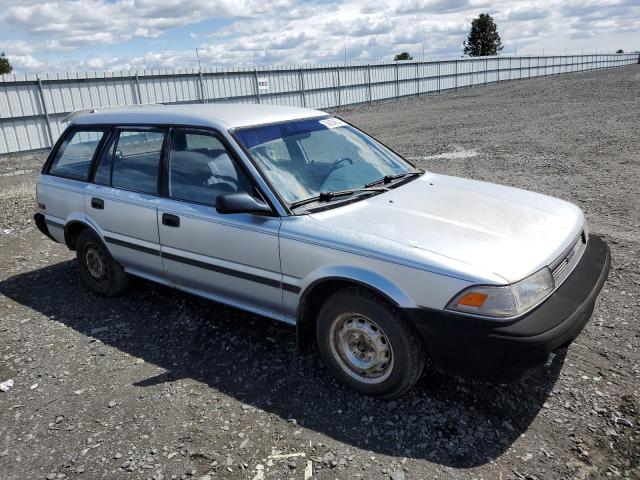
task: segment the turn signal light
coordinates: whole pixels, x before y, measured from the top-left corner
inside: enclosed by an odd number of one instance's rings
[[[457,305],[462,305],[474,307],[481,307],[484,303],[488,296],[488,295],[482,293],[476,292],[469,292],[457,301]]]
[[[39,202],[37,203],[38,209],[45,210],[46,208],[45,204]]]

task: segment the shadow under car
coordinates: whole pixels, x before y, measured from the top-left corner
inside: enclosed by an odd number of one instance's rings
[[[411,457],[453,467],[475,467],[500,456],[527,429],[542,407],[559,376],[566,351],[560,351],[551,367],[541,369],[521,383],[503,386],[466,381],[431,371],[425,375],[414,389],[400,399],[385,401],[365,397],[337,385],[323,365],[317,352],[297,354],[294,331],[291,327],[166,287],[141,280],[134,281],[127,293],[117,299],[100,297],[88,291],[82,284],[74,262],[68,261],[10,277],[0,283],[0,292],[11,299],[83,334],[165,369],[165,373],[133,384],[142,388],[183,378],[193,378],[226,395],[285,419],[295,419],[301,427],[329,436],[348,445],[380,454]]]

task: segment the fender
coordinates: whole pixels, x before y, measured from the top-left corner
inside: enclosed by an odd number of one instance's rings
[[[99,227],[93,222],[83,214],[79,212],[74,212],[67,217],[64,227],[64,242],[70,250],[72,248],[69,232],[75,226],[80,224],[90,229],[95,232],[104,243],[103,235]]]
[[[324,281],[333,280],[343,280],[352,282],[374,290],[395,305],[402,308],[413,308],[417,306],[413,299],[400,287],[383,276],[373,271],[359,267],[351,266],[329,265],[311,272],[308,276],[304,278],[300,286],[302,292],[300,296],[300,302],[302,302],[307,294],[312,291],[314,286]]]
[[[296,320],[297,340],[298,349],[303,350],[312,343],[314,337],[315,323],[314,307],[318,305],[313,297],[323,285],[330,285],[336,282],[360,285],[375,292],[395,306],[402,308],[413,308],[417,305],[400,287],[386,278],[373,271],[358,267],[333,265],[320,268],[313,272],[305,278],[301,286],[303,291],[298,298],[298,303],[295,316]]]

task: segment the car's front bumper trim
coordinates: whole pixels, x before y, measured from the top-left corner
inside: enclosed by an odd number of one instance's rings
[[[610,251],[606,243],[598,237],[591,236],[581,258],[571,273],[557,290],[540,305],[525,315],[509,322],[484,320],[453,313],[423,309],[405,309],[407,314],[421,334],[437,366],[444,370],[465,376],[500,382],[519,380],[532,369],[544,364],[550,352],[569,344],[577,337],[591,316],[598,296],[606,280],[610,267]]]

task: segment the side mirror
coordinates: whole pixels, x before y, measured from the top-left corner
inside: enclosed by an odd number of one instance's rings
[[[238,192],[234,193],[230,193],[218,196],[215,205],[217,212],[223,214],[241,213],[262,214],[271,214],[272,210],[267,204],[262,201],[255,198],[246,192]]]

